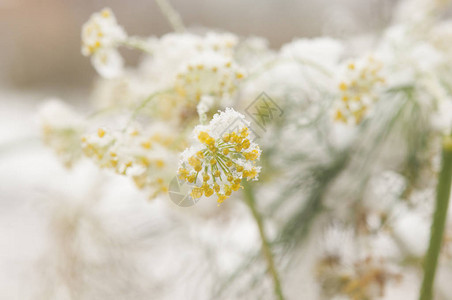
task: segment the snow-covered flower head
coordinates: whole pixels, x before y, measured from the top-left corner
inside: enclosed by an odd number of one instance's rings
[[[149,128],[143,129],[137,126],[131,127],[125,132],[101,127],[94,133],[88,134],[82,137],[82,146],[84,154],[92,159],[101,167],[110,169],[117,173],[132,178],[137,187],[146,191],[151,199],[160,194],[167,192],[169,180],[173,175],[176,170],[176,161],[177,153],[172,147],[174,140],[170,130],[159,124],[156,124]]]
[[[236,89],[237,81],[245,76],[238,66],[234,63],[230,57],[213,52],[206,52],[190,61],[185,65],[177,75],[176,86],[178,93],[185,97],[190,101],[198,102],[202,96],[208,95],[221,98],[225,95],[232,94]]]
[[[231,195],[232,191],[237,191],[241,186],[242,179],[253,180],[257,180],[260,171],[260,167],[256,166],[256,161],[260,158],[261,152],[258,145],[254,143],[250,135],[249,123],[243,115],[228,107],[225,111],[215,115],[209,125],[198,125],[194,130],[196,140],[196,144],[182,152],[182,159],[179,166],[178,175],[180,179],[188,182],[194,185],[190,195],[195,199],[204,196],[209,197],[216,194],[218,198],[218,203],[221,203]]]
[[[93,65],[102,76],[108,78],[114,77],[120,74],[122,70],[123,64],[122,58],[116,49],[118,45],[126,40],[127,35],[123,28],[119,26],[113,13],[109,8],[105,8],[100,12],[94,13],[88,21],[83,25],[82,32],[82,54],[85,56],[91,56]]]
[[[378,99],[377,94],[378,90],[384,85],[385,79],[382,74],[383,63],[371,56],[367,56],[355,62],[351,61],[346,64],[342,75],[338,84],[339,94],[339,99],[335,102],[334,120],[349,124],[358,124],[369,114],[375,101]]]
[[[204,35],[198,35],[193,33],[186,32],[182,33],[170,33],[158,38],[149,40],[152,56],[146,56],[140,65],[140,69],[144,76],[154,84],[159,87],[166,88],[173,86],[178,74],[184,71],[188,63],[198,63],[201,58],[205,57],[209,58],[212,54],[232,60],[238,39],[235,35],[228,33],[223,33],[209,32]]]

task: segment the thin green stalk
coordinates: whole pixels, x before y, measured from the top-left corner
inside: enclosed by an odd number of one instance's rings
[[[185,27],[179,14],[170,4],[167,0],[155,0],[157,4],[162,12],[167,18],[169,22],[172,26],[175,31],[178,32],[182,32],[186,31]]]
[[[254,194],[251,185],[246,182],[243,183],[244,189],[245,201],[251,211],[257,225],[262,243],[262,252],[267,262],[268,270],[273,280],[274,287],[274,291],[276,298],[280,300],[285,300],[283,295],[279,277],[275,264],[271,248],[265,233],[264,228],[262,217],[258,211],[255,202]]]
[[[146,41],[138,37],[129,37],[128,39],[122,42],[122,46],[123,45],[127,47],[141,51],[148,54],[153,54],[152,50],[151,49],[147,44]]]
[[[442,150],[442,165],[437,186],[436,205],[432,223],[429,246],[424,261],[424,275],[419,300],[429,300],[433,299],[434,280],[443,239],[443,235],[446,222],[448,208],[450,196],[452,179],[452,135],[444,138]]]
[[[166,89],[168,90],[158,91],[151,94],[145,99],[141,102],[139,106],[134,110],[126,125],[126,127],[124,127],[123,131],[125,131],[136,118],[140,111],[146,107],[155,97],[172,92],[172,89]]]

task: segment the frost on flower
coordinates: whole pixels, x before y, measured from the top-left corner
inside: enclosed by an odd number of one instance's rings
[[[169,180],[173,175],[176,170],[176,165],[177,152],[172,148],[175,143],[175,139],[168,130],[155,124],[153,128],[146,130],[131,127],[127,132],[110,130],[103,128],[99,128],[96,133],[86,135],[82,137],[82,145],[83,151],[86,156],[91,158],[101,167],[110,169],[121,175],[124,175],[133,179],[137,187],[147,191],[151,199],[160,194],[167,192]]]
[[[179,73],[184,71],[188,64],[194,60],[201,60],[205,55],[208,58],[213,55],[232,59],[238,39],[235,35],[227,33],[222,33],[208,32],[205,36],[188,33],[173,33],[167,34],[158,39],[153,39],[150,43],[150,47],[152,52],[152,56],[147,56],[142,63],[140,67],[141,71],[146,78],[159,88],[167,88],[173,85]]]
[[[207,121],[207,114],[212,108],[214,104],[214,98],[210,96],[202,96],[197,106],[197,112],[201,123],[203,123]]]
[[[176,89],[180,95],[184,97],[188,100],[197,103],[203,96],[207,95],[220,98],[226,95],[231,95],[236,89],[238,80],[244,77],[243,73],[237,65],[228,57],[214,53],[207,53],[188,62],[177,75],[176,85]]]
[[[250,138],[249,122],[245,120],[243,115],[228,107],[225,112],[221,112],[213,117],[209,125],[198,125],[194,130],[197,139],[197,143],[183,152],[181,161],[179,165],[178,174],[179,178],[194,185],[191,191],[191,197],[195,199],[199,198],[203,196],[210,197],[216,194],[218,203],[221,203],[230,196],[232,192],[240,189],[242,180],[257,180],[260,171],[260,167],[256,166],[256,161],[260,159],[261,151],[258,145]]]
[[[183,100],[196,104],[202,96],[211,96],[217,99],[232,94],[236,89],[240,79],[244,77],[244,73],[234,60],[234,50],[238,40],[236,36],[231,34],[210,32],[204,35],[196,35],[191,33],[175,34],[174,33],[165,35],[159,39],[154,39],[150,42],[151,56],[146,57],[140,68],[143,75],[155,88],[174,89]]]
[[[43,139],[44,143],[51,147],[57,154],[59,156],[66,167],[71,167],[74,162],[81,157],[80,138],[84,125],[82,118],[67,105],[59,100],[54,99],[47,102],[42,106],[39,113],[40,115]]]
[[[338,85],[339,93],[339,99],[335,102],[334,120],[348,124],[359,124],[369,113],[372,109],[373,105],[378,99],[378,89],[384,85],[385,81],[381,71],[383,66],[381,62],[371,56],[369,56],[355,62],[349,62],[345,67],[345,71]]]
[[[101,76],[108,78],[116,77],[122,72],[123,64],[123,60],[116,47],[121,43],[125,41],[127,37],[126,33],[122,27],[118,25],[115,17],[113,13],[109,8],[105,8],[100,12],[94,13],[88,21],[83,25],[82,32],[82,54],[85,56],[92,56],[92,64]]]

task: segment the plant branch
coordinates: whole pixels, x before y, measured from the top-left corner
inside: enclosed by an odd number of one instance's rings
[[[448,136],[443,139],[442,156],[442,165],[437,185],[436,204],[431,230],[429,246],[424,261],[424,276],[420,293],[420,300],[431,300],[433,297],[434,281],[442,244],[447,215],[450,196],[452,176],[452,136]]]
[[[262,252],[267,262],[268,270],[273,279],[275,296],[280,300],[285,300],[283,295],[279,277],[275,264],[269,241],[268,240],[265,233],[262,217],[258,211],[255,202],[254,194],[251,185],[246,182],[243,183],[244,189],[244,194],[246,203],[250,209],[257,225],[262,243]]]
[[[169,1],[165,0],[155,0],[161,11],[166,17],[173,28],[176,32],[183,32],[185,31],[185,27],[179,14],[170,4]]]

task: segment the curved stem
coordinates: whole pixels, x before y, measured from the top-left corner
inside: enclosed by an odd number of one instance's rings
[[[123,129],[123,131],[127,129],[130,125],[136,118],[140,111],[148,105],[155,97],[170,93],[174,90],[170,89],[167,89],[167,90],[158,91],[151,94],[145,99],[141,102],[139,106],[134,110],[126,125]]]
[[[134,37],[130,37],[126,40],[122,42],[122,46],[123,45],[127,47],[141,51],[148,54],[152,54],[152,50],[149,47],[144,39],[139,37],[133,36]]]
[[[259,213],[255,204],[255,200],[253,190],[250,184],[243,182],[244,190],[244,194],[246,203],[250,209],[257,225],[262,243],[262,252],[267,262],[268,270],[273,280],[274,287],[274,291],[276,298],[280,300],[285,300],[283,295],[279,277],[274,261],[273,255],[271,251],[271,247],[265,234],[263,222],[261,214]]]
[[[167,0],[155,0],[157,4],[162,12],[167,18],[169,22],[172,26],[175,31],[178,32],[183,32],[185,31],[185,27],[179,14],[170,4]]]
[[[429,300],[433,299],[434,280],[439,258],[447,215],[451,189],[452,175],[452,135],[444,138],[442,150],[442,165],[437,186],[436,205],[432,223],[429,246],[424,261],[424,276],[420,293],[420,300]]]

